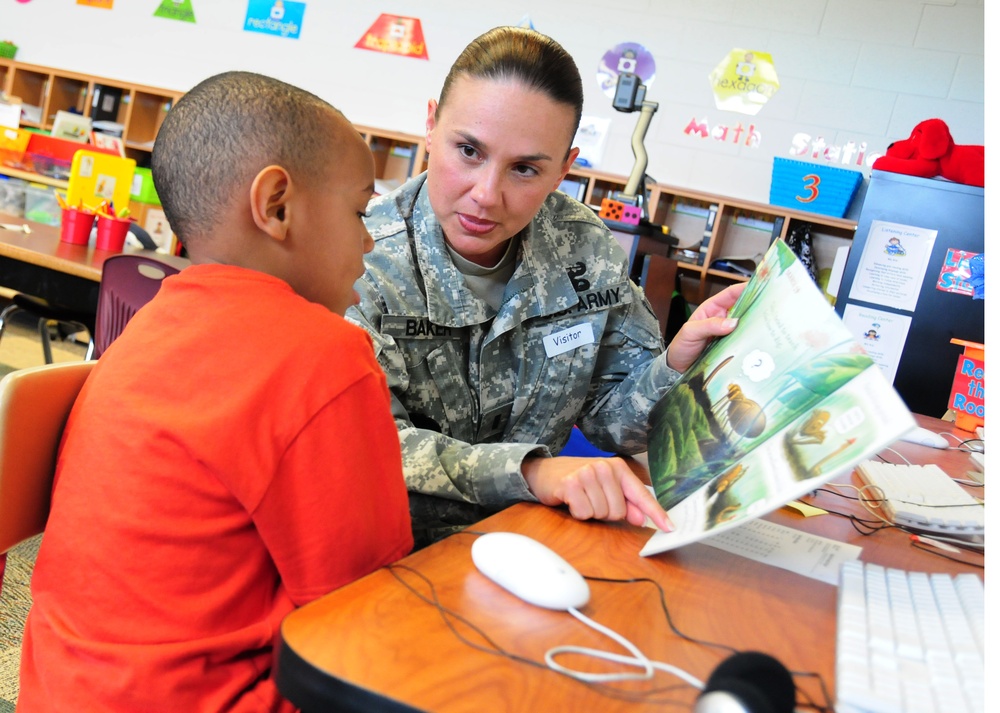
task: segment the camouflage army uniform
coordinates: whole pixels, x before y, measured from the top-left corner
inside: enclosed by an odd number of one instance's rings
[[[645,449],[648,411],[679,375],[666,365],[658,324],[640,289],[629,281],[626,256],[592,210],[560,193],[551,193],[534,219],[521,234],[517,265],[498,312],[470,291],[450,257],[420,176],[371,203],[366,224],[374,239],[374,251],[366,256],[367,271],[357,285],[362,303],[346,315],[372,333],[377,357],[387,376],[400,438],[417,543],[424,543],[520,500],[534,500],[521,474],[521,461],[528,455],[554,455],[564,446],[575,423],[599,449],[631,454]]]

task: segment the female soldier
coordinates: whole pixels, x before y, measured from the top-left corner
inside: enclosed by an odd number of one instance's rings
[[[503,26],[481,35],[464,50],[450,70],[438,100],[429,100],[426,124],[428,171],[371,203],[366,223],[376,243],[359,284],[360,305],[347,314],[370,332],[393,397],[417,547],[517,501],[536,500],[549,505],[567,504],[573,517],[628,521],[639,526],[647,516],[661,529],[671,529],[666,514],[621,458],[552,457],[564,446],[575,423],[598,448],[627,455],[645,450],[648,412],[713,337],[730,332],[736,323],[725,315],[740,291],[729,289],[701,306],[664,352],[657,321],[640,289],[628,280],[628,259],[593,210],[555,190],[571,167],[579,151],[571,146],[582,113],[583,95],[579,71],[569,54],[555,41],[532,30]]]

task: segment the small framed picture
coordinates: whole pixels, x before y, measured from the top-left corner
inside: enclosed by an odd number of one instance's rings
[[[125,157],[125,150],[123,141],[120,137],[95,131],[91,132],[90,141],[95,147],[103,149],[110,149],[116,151],[120,157]]]
[[[51,132],[52,137],[64,139],[81,143],[87,143],[91,132],[91,118],[61,110],[56,113]]]

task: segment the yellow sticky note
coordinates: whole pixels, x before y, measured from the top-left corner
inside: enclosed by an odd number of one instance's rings
[[[792,509],[798,512],[805,517],[810,517],[829,513],[825,510],[805,503],[801,501],[793,501],[786,504],[784,507]]]

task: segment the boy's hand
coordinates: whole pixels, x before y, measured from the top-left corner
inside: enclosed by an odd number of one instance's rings
[[[747,283],[740,283],[731,286],[702,303],[678,332],[669,345],[667,352],[667,364],[676,371],[683,372],[692,364],[714,338],[729,334],[736,326],[737,320],[728,318],[727,314],[745,288]]]
[[[656,527],[667,532],[674,528],[666,513],[643,483],[632,471],[622,458],[594,458],[561,456],[549,458],[527,458],[522,465],[522,472],[531,491],[542,503],[550,506],[567,505],[572,516],[577,519],[624,520],[635,526],[642,526],[648,516]]]

